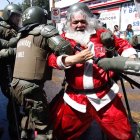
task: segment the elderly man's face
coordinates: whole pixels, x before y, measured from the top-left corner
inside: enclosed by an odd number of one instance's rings
[[[85,30],[87,26],[87,22],[85,16],[82,15],[78,13],[76,13],[71,19],[71,28],[75,31],[81,31],[81,32],[85,31]]]

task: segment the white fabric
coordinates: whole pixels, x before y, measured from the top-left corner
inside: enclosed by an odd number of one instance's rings
[[[121,55],[121,56],[126,57],[128,57],[132,55],[137,55],[137,53],[135,49],[133,48],[129,48],[125,50],[124,50]]]
[[[62,59],[64,57],[69,56],[67,55],[60,55],[62,56],[58,56],[57,59],[57,64],[59,68],[63,70],[66,69],[70,68],[72,66],[68,66],[68,67],[63,64]]]
[[[108,95],[107,93],[103,98],[100,99],[96,94],[88,94],[87,96],[89,100],[96,110],[97,111],[98,111],[113,100],[116,95],[119,91],[119,86],[115,83],[114,83],[109,92],[108,91]]]
[[[90,89],[94,88],[93,81],[93,75],[92,77],[93,73],[93,60],[91,59],[89,60],[85,63],[84,71],[83,80],[83,85],[84,89]],[[94,44],[91,42],[90,41],[87,45],[89,49],[89,51],[90,49],[92,53],[95,54],[94,49]]]
[[[66,93],[65,92],[63,98],[66,103],[73,108],[78,111],[84,113],[86,113],[86,105],[80,104],[75,101],[69,97],[70,96]]]

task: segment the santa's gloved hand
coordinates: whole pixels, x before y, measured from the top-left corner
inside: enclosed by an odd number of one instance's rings
[[[105,70],[105,71],[112,70],[119,72],[124,70],[126,65],[126,61],[129,59],[125,57],[117,56],[119,57],[109,58],[103,58],[98,61],[97,65],[101,68]]]

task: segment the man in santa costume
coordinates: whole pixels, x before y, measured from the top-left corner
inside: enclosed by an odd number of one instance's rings
[[[102,67],[102,63],[97,63],[101,61],[97,58],[104,58],[108,57],[107,49],[111,49],[115,50],[118,54],[122,56],[121,58],[125,57],[124,60],[127,61],[128,57],[135,58],[136,52],[134,48],[126,41],[113,35],[113,40],[114,44],[113,48],[109,47],[110,48],[104,47],[104,42],[101,40],[104,38],[103,34],[108,31],[104,28],[98,25],[99,22],[94,17],[88,7],[83,3],[76,3],[69,8],[67,12],[67,20],[66,24],[65,31],[62,35],[65,39],[69,41],[72,47],[73,51],[72,55],[65,54],[58,56],[52,54],[49,58],[49,65],[59,69],[65,70],[65,74],[66,78],[67,86],[64,94],[60,95],[56,102],[54,104],[52,108],[52,112],[51,117],[53,121],[54,125],[54,136],[59,140],[79,140],[81,133],[82,135],[95,119],[99,125],[106,135],[109,140],[133,140],[132,130],[129,122],[127,116],[125,109],[121,100],[121,95],[119,92],[119,87],[113,79],[115,72],[111,71],[105,71]],[[117,65],[123,67],[121,62],[117,61]],[[110,46],[112,42],[108,42],[108,46]]]

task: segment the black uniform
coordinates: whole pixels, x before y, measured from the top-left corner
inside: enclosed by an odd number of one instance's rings
[[[21,17],[22,10],[21,10],[20,6],[19,6],[15,4],[9,4],[4,8],[2,17],[0,19],[0,53],[3,54],[4,54],[7,49],[10,48],[10,50],[17,47],[16,46],[17,42],[19,39],[17,36],[19,27],[18,27]],[[9,99],[8,101],[7,112],[7,116],[9,121],[10,126],[9,128],[10,128],[9,133],[10,131],[10,136],[13,136],[14,132],[15,122],[13,119],[14,118],[12,104],[13,104],[12,99],[10,95],[10,84],[12,80],[12,76],[13,72],[14,62],[15,58],[13,57],[9,58],[11,59],[5,59],[4,61],[0,61],[0,87],[2,91],[3,94]],[[12,125],[10,124],[14,123],[14,127],[11,127]],[[16,140],[15,136],[13,139]],[[12,133],[11,131],[12,129]]]

